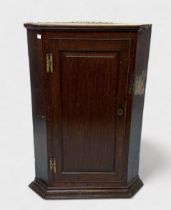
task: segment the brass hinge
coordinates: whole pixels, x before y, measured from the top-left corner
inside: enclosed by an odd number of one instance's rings
[[[56,174],[56,159],[54,158],[50,158],[49,167],[50,167],[50,171],[55,174]]]
[[[53,73],[53,60],[52,53],[46,53],[46,72],[49,73]]]

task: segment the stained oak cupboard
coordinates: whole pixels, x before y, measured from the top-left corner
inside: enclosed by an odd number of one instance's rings
[[[30,185],[33,190],[44,198],[49,199],[72,198],[106,198],[129,197],[133,195],[141,188],[142,184],[138,174],[141,131],[145,89],[151,30],[151,25],[133,25],[105,23],[27,23],[23,25],[27,28],[28,45],[31,85],[34,140],[35,162],[36,178]]]

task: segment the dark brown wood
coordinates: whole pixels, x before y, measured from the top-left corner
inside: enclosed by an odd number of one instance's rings
[[[47,142],[46,121],[46,105],[45,94],[44,81],[43,60],[43,52],[42,50],[43,48],[41,40],[37,40],[36,33],[37,32],[32,31],[28,31],[28,51],[29,55],[30,73],[31,84],[32,96],[32,102],[33,124],[34,136],[35,158],[35,162],[36,176],[45,181],[48,181],[48,168],[47,161],[48,157],[47,148]]]
[[[147,68],[151,29],[151,25],[130,25],[100,24],[24,24],[28,31],[28,39],[32,97],[33,120],[35,149],[36,171],[36,179],[29,185],[32,189],[44,198],[48,199],[67,198],[99,198],[130,197],[135,194],[142,185],[138,174],[140,140]],[[46,53],[51,53],[53,60],[53,72],[46,71]],[[50,159],[56,160],[56,170],[50,170]]]
[[[108,32],[106,31],[123,32],[123,31],[130,32],[136,32],[140,30],[143,30],[152,26],[148,24],[141,24],[143,25],[135,24],[128,24],[102,23],[95,23],[91,22],[89,23],[83,22],[63,23],[54,22],[46,23],[36,22],[38,23],[25,23],[24,26],[28,29],[34,30],[38,30],[43,32],[52,31],[57,31],[55,30],[62,31],[95,31],[93,32],[101,31]]]
[[[132,180],[138,173],[139,165],[139,160],[141,133],[142,123],[142,119],[144,103],[145,92],[142,94],[136,94],[132,95],[131,104],[131,118],[129,143],[128,170],[128,182]],[[147,28],[149,29],[138,31],[137,41],[136,46],[136,55],[134,71],[130,74],[132,74],[131,78],[134,77],[134,79],[139,78],[143,78],[144,87],[144,91],[145,90],[147,74],[147,67],[148,63],[149,51],[151,32],[151,28]]]
[[[37,179],[34,181],[29,185],[31,189],[32,189],[43,198],[48,199],[78,199],[82,198],[86,199],[95,198],[130,198],[141,188],[143,184],[141,180],[137,177],[135,177],[129,184],[124,186],[125,187],[120,187],[116,186],[112,188],[102,188],[104,189],[98,188],[72,188],[62,189],[54,187],[50,187],[39,179]]]

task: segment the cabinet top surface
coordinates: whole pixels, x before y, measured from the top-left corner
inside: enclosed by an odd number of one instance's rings
[[[82,30],[87,29],[111,29],[115,30],[119,29],[124,30],[135,30],[135,31],[143,28],[147,28],[151,27],[151,24],[141,24],[123,23],[105,22],[27,22],[29,23],[25,23],[24,26],[29,29],[40,29],[44,30],[49,29],[84,29]]]

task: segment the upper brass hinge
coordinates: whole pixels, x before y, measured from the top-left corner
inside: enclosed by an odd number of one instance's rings
[[[50,158],[49,164],[50,172],[56,174],[56,159],[54,158]]]
[[[52,53],[46,53],[46,72],[49,73],[53,73],[53,58]]]

